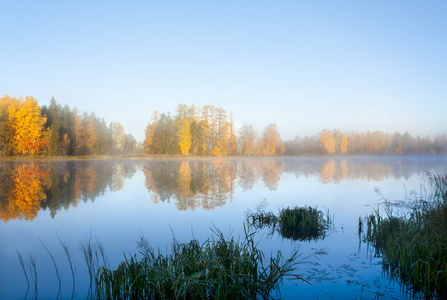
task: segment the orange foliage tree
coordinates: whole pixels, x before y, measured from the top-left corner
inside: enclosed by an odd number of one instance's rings
[[[154,111],[151,117],[151,121],[147,126],[145,132],[145,139],[143,143],[145,153],[150,153],[153,147],[154,139],[155,128],[157,127],[157,124],[160,119],[160,115],[158,111]]]
[[[321,132],[319,133],[319,137],[322,148],[329,154],[333,154],[335,150],[335,139],[333,133],[330,131],[325,129]]]
[[[188,154],[191,144],[191,137],[190,124],[188,119],[184,117],[180,119],[178,126],[178,130],[179,144],[181,152],[184,155]]]
[[[32,97],[26,97],[25,100],[21,99],[20,98],[18,106],[10,106],[9,111],[9,117],[14,133],[14,144],[15,150],[19,153],[32,155],[36,154],[46,145],[47,141],[44,129],[44,125],[46,121],[46,117],[41,115],[39,106],[36,100]]]
[[[285,150],[282,140],[277,127],[276,124],[270,124],[265,130],[263,135],[262,146],[262,154],[264,155],[271,156],[278,152],[282,154]]]

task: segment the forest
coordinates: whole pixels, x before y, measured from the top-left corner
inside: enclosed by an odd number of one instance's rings
[[[379,131],[369,132],[342,132],[338,129],[332,130],[324,129],[315,135],[302,138],[298,137],[290,141],[283,141],[276,124],[271,124],[266,127],[262,134],[258,133],[252,125],[243,124],[239,129],[235,128],[232,113],[228,116],[225,110],[211,105],[206,105],[201,108],[194,106],[178,105],[175,116],[171,117],[169,113],[154,112],[145,132],[144,152],[155,154],[180,154],[226,156],[232,155],[243,156],[264,156],[287,155],[295,156],[334,155],[433,155],[446,153],[447,147],[447,135],[438,135],[432,140],[430,136],[422,137],[413,137],[407,132],[390,134]]]
[[[62,106],[52,99],[49,106],[39,106],[37,100],[31,96],[23,98],[16,98],[6,95],[0,99],[0,156],[4,157],[11,156],[31,156],[35,155],[54,156],[108,155],[113,154],[121,154],[136,151],[137,142],[133,136],[125,133],[124,128],[120,123],[114,122],[107,124],[105,120],[96,116],[93,112],[89,114],[85,112],[81,115],[76,108],[71,109],[68,105]]]
[[[149,154],[208,156],[276,156],[281,155],[300,156],[363,155],[434,155],[447,153],[447,135],[415,137],[406,132],[385,133],[381,131],[353,132],[343,132],[337,129],[332,130],[324,129],[313,136],[297,137],[288,141],[283,141],[276,123],[268,125],[261,134],[251,125],[243,124],[240,128],[236,128],[232,113],[227,114],[226,110],[210,105],[200,106],[179,104],[173,116],[168,113],[153,112],[145,130],[145,140],[139,144],[132,135],[125,132],[124,126],[117,122],[107,123],[104,119],[96,116],[94,112],[81,114],[76,108],[71,109],[68,105],[62,106],[53,98],[48,106],[40,106],[34,97],[16,98],[6,95],[0,99],[0,157],[19,156],[75,156],[98,155]]]

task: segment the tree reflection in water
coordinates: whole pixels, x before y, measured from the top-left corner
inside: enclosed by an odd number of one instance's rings
[[[131,178],[136,171],[134,163],[122,162],[111,163],[104,161],[65,161],[61,162],[44,162],[28,163],[0,162],[1,179],[0,186],[0,217],[5,222],[15,219],[31,220],[35,219],[40,209],[49,210],[52,217],[63,208],[67,210],[70,206],[76,207],[80,201],[94,201],[97,196],[105,194],[107,187],[112,191],[119,191],[124,185],[124,178]]]
[[[194,210],[199,208],[210,210],[220,207],[233,200],[233,196],[238,186],[243,191],[251,190],[260,180],[271,190],[277,190],[283,174],[294,174],[297,178],[301,176],[315,176],[325,184],[336,184],[344,180],[355,180],[380,181],[388,177],[408,179],[412,174],[418,174],[429,169],[436,170],[443,167],[436,158],[422,158],[423,169],[418,166],[422,159],[408,158],[348,158],[339,159],[321,158],[271,158],[227,159],[190,159],[130,160],[42,161],[28,162],[0,161],[0,216],[3,222],[16,219],[33,221],[40,209],[49,210],[52,218],[63,208],[67,210],[71,206],[76,207],[80,201],[92,201],[108,192],[117,192],[125,186],[126,179],[130,179],[138,170],[142,170],[145,177],[145,185],[150,194],[150,198],[155,204],[173,201],[178,210]]]
[[[2,197],[0,214],[4,222],[14,219],[27,220],[33,220],[37,215],[40,208],[40,203],[46,200],[47,196],[44,191],[50,186],[50,172],[32,163],[17,166],[12,170],[10,178],[7,181],[7,190],[2,189],[4,193]]]

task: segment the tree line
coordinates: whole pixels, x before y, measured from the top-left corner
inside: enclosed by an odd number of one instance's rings
[[[346,133],[337,129],[333,130],[321,130],[317,135],[311,137],[307,136],[303,138],[297,137],[293,140],[285,142],[285,154],[290,155],[389,155],[430,155],[443,154],[447,153],[447,135],[438,135],[433,139],[429,136],[422,137],[418,136],[414,137],[407,132],[403,134],[396,132],[393,134],[386,133],[379,131],[369,132],[350,132]]]
[[[233,120],[232,113],[228,115],[224,109],[216,107],[212,105],[206,105],[201,108],[195,106],[179,105],[178,104],[175,115],[171,117],[169,113],[160,114],[157,110],[152,114],[151,121],[146,127],[144,144],[144,152],[154,154],[173,154],[210,155],[219,157],[233,155],[261,155],[270,156],[285,153],[285,148],[277,127],[275,124],[270,124],[264,131],[263,135],[259,136],[251,125],[244,125],[239,132],[239,137]]]
[[[38,154],[52,156],[96,155],[119,154],[136,151],[137,142],[131,134],[126,134],[124,128],[120,123],[114,122],[107,124],[104,119],[96,116],[94,112],[89,114],[85,112],[81,115],[76,108],[71,109],[68,105],[62,106],[53,98],[48,106],[40,106],[34,97],[16,98],[6,95],[0,99],[0,156],[34,155]]]
[[[321,155],[410,155],[422,154],[426,155],[445,154],[447,150],[447,135],[438,135],[433,140],[430,136],[422,137],[413,137],[407,132],[390,134],[379,131],[369,132],[343,132],[337,129],[333,130],[324,129],[314,136],[297,137],[293,140],[283,142],[276,124],[269,124],[261,135],[250,125],[244,123],[238,131],[235,127],[232,114],[228,116],[225,110],[211,105],[206,105],[201,108],[194,106],[179,105],[173,118],[169,113],[160,114],[157,110],[153,113],[151,121],[146,128],[145,134],[144,149],[146,153],[157,154],[180,154],[226,156],[232,155],[247,156],[304,155],[308,156]]]
[[[276,124],[269,124],[260,135],[252,125],[244,124],[238,129],[235,125],[232,113],[227,114],[226,110],[208,104],[201,108],[193,105],[189,106],[181,104],[177,106],[175,114],[154,112],[145,130],[145,138],[141,148],[148,154],[176,154],[200,156],[258,156],[295,155],[311,156],[318,155],[414,155],[418,154],[431,155],[447,153],[447,135],[438,135],[433,140],[430,136],[422,137],[413,137],[407,131],[403,134],[397,132],[392,134],[379,131],[369,132],[343,132],[337,129],[333,130],[324,129],[314,136],[297,137],[293,140],[283,141]],[[80,114],[76,108],[72,109],[67,105],[63,107],[52,98],[49,106],[40,106],[34,97],[14,98],[6,95],[0,99],[0,156],[35,155],[59,156],[102,155],[133,153],[140,149],[134,137],[130,134],[126,134],[123,126],[116,122],[106,123],[104,119],[96,116],[93,112]]]

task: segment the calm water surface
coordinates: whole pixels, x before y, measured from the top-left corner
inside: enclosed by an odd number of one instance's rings
[[[310,241],[288,239],[268,229],[258,231],[255,238],[266,255],[281,250],[286,257],[298,247],[305,257],[319,249],[324,249],[325,255],[310,258],[307,264],[300,265],[297,270],[311,285],[298,281],[286,281],[280,292],[284,298],[302,297],[323,299],[374,298],[378,292],[389,298],[404,299],[401,287],[382,272],[381,261],[365,244],[359,242],[358,229],[358,217],[367,215],[383,201],[374,191],[376,187],[380,188],[384,196],[391,200],[403,199],[413,190],[418,191],[427,171],[444,174],[447,170],[447,157],[364,158],[353,158],[207,159],[196,159],[49,161],[22,162],[0,161],[0,240],[0,296],[5,299],[35,298],[33,287],[27,292],[27,283],[17,256],[18,250],[28,263],[30,254],[36,259],[38,278],[38,299],[56,299],[58,292],[58,282],[51,258],[42,246],[41,241],[48,247],[54,256],[62,278],[61,298],[70,299],[72,295],[72,278],[68,263],[57,236],[68,243],[76,269],[76,283],[75,298],[86,298],[89,282],[87,269],[80,252],[80,243],[90,237],[101,242],[105,249],[109,263],[114,269],[123,258],[123,254],[134,254],[140,236],[144,235],[154,247],[168,252],[174,238],[180,242],[187,242],[193,238],[204,241],[213,234],[210,228],[217,227],[226,235],[243,238],[245,216],[248,210],[254,211],[261,202],[275,214],[281,207],[297,205],[317,207],[334,217],[333,228],[324,237]]]

